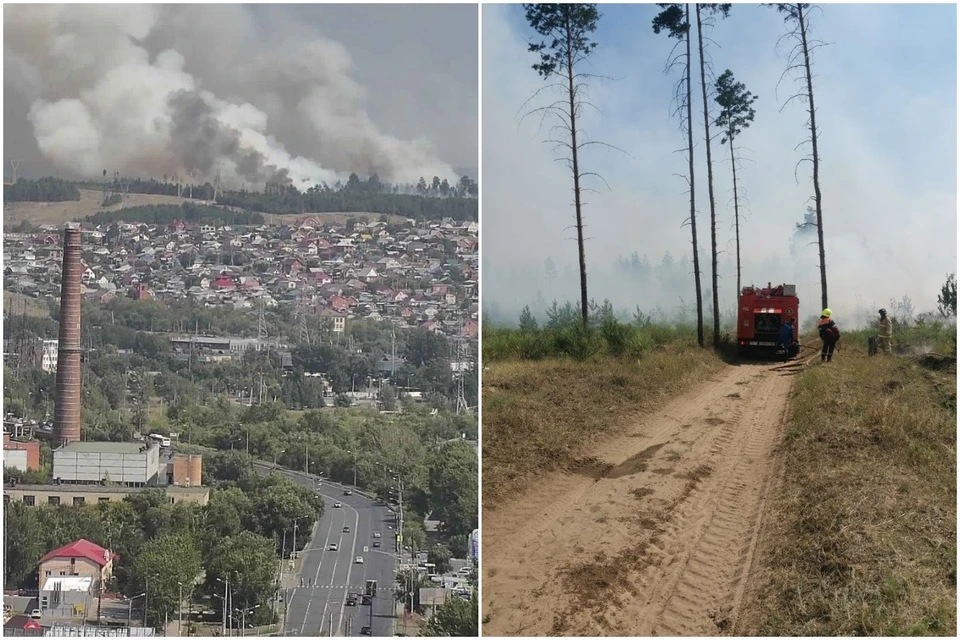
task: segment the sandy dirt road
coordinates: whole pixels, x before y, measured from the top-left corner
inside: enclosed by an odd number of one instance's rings
[[[731,632],[750,570],[755,544],[776,469],[773,453],[780,440],[792,378],[769,363],[748,363],[726,367],[698,386],[599,446],[576,470],[541,477],[527,493],[483,514],[483,595],[484,635],[602,635],[661,636],[717,635]]]

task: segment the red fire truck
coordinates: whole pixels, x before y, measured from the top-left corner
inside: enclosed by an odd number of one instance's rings
[[[778,336],[781,325],[791,317],[795,318],[794,333],[795,341],[786,357],[795,357],[799,351],[799,303],[795,285],[783,284],[774,287],[769,282],[766,288],[759,288],[752,286],[743,288],[739,302],[737,339],[740,355],[777,355]]]

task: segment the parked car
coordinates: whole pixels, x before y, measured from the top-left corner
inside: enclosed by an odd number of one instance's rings
[[[33,609],[31,613],[30,614],[30,618],[36,619],[40,619],[42,617],[42,613],[40,609]]]
[[[378,548],[380,547],[380,543],[378,540],[374,540],[376,541],[373,541],[372,545],[374,548]]]
[[[371,627],[367,625],[361,627],[361,629],[360,634],[369,636],[372,634]]]
[[[376,538],[381,538],[381,532],[377,531],[374,531],[373,533],[373,537]]]

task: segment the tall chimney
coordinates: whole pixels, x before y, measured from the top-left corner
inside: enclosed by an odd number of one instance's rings
[[[56,390],[55,415],[53,433],[56,446],[80,440],[81,402],[80,322],[81,306],[81,229],[67,227],[64,231],[62,273]]]

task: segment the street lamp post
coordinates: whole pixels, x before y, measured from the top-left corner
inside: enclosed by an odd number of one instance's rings
[[[129,630],[132,624],[132,611],[133,601],[138,598],[146,596],[146,592],[133,596],[128,599],[128,613],[127,626]]]
[[[227,636],[228,595],[229,583],[229,574],[226,574],[225,579],[219,578],[215,578],[219,582],[224,582],[223,608],[222,625],[222,635]]]

